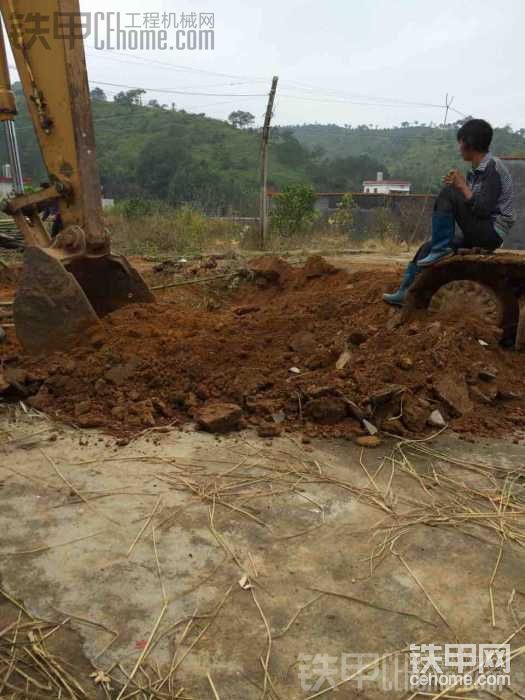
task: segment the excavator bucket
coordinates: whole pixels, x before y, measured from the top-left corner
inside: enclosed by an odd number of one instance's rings
[[[49,249],[32,246],[25,249],[23,267],[14,302],[13,314],[17,336],[26,351],[36,355],[58,350],[66,350],[88,336],[100,323],[100,318],[130,303],[146,303],[154,300],[153,295],[139,274],[123,257],[111,255],[79,258],[63,263]]]

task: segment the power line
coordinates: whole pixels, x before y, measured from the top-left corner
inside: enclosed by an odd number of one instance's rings
[[[187,66],[160,61],[154,59],[137,56],[129,52],[110,50],[114,53],[136,61],[144,63],[148,65],[152,64],[160,66],[170,70],[176,70],[180,71],[238,79],[240,78],[253,80],[255,82],[263,82],[267,79],[263,77],[255,77],[246,75],[232,74],[213,71]],[[96,52],[102,57],[111,60],[120,60],[115,57],[100,54],[100,50],[98,50],[93,47],[87,47],[86,49],[89,53]]]
[[[176,90],[171,90],[163,88],[143,88],[135,85],[135,86],[105,82],[96,80],[92,82],[103,85],[128,89],[143,89],[149,92],[184,95],[199,96],[226,97],[266,97],[267,93],[246,94],[230,93],[218,93],[196,92],[192,92]]]
[[[389,107],[397,104],[401,106],[417,106],[443,109],[444,105],[379,96],[370,95],[323,87],[286,79],[281,82],[288,85],[293,89],[301,89],[309,91],[320,91],[334,96],[341,95],[360,99],[350,103],[366,106],[376,106],[374,102],[387,103]],[[116,53],[146,65],[152,64],[171,69],[217,76],[236,78],[250,78],[245,83],[266,81],[266,78],[254,77],[215,72],[156,60],[137,56],[127,52],[116,51]],[[99,58],[122,61],[123,59],[99,53]],[[455,112],[461,116],[467,116],[455,108],[450,107],[450,110]],[[320,98],[315,101],[328,101]],[[89,52],[97,50],[88,48]]]

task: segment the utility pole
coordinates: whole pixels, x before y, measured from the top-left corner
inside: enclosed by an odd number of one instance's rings
[[[268,163],[268,146],[271,121],[276,90],[278,81],[278,77],[274,76],[272,80],[262,133],[261,152],[261,175],[260,198],[260,213],[259,244],[260,248],[264,249],[266,239],[268,219],[267,214],[267,185]]]

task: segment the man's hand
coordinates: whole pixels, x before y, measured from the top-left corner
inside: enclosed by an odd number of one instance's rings
[[[472,192],[468,186],[464,177],[462,173],[456,169],[451,169],[448,173],[443,179],[443,182],[448,185],[451,185],[464,194],[466,199],[470,199],[472,196]]]

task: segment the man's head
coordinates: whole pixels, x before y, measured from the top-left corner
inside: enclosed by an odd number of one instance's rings
[[[464,160],[470,162],[477,160],[489,151],[493,135],[493,130],[490,124],[486,121],[482,119],[470,119],[461,126],[457,133],[457,139],[459,144],[460,152]]]

